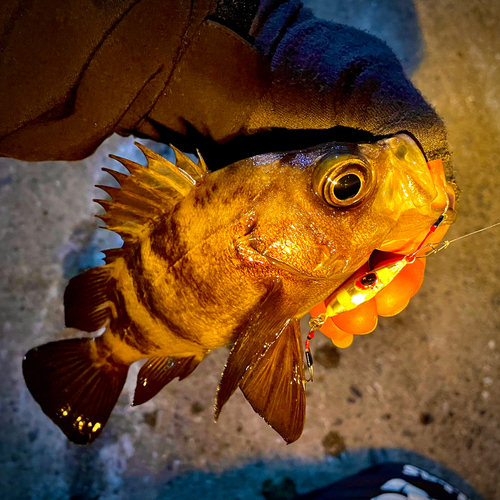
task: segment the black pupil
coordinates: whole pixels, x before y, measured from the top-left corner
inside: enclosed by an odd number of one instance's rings
[[[375,284],[377,280],[377,277],[375,273],[370,273],[362,277],[360,281],[363,286],[367,286],[367,287],[371,286]]]
[[[347,174],[337,180],[333,190],[335,197],[339,200],[344,201],[349,199],[357,195],[361,188],[361,179],[357,175],[353,174]]]

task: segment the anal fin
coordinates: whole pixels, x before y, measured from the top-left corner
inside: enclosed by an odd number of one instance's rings
[[[132,406],[137,406],[148,401],[161,391],[160,390],[178,376],[180,381],[191,374],[204,357],[191,356],[191,357],[176,358],[172,357],[152,357],[144,364],[139,373]]]
[[[72,339],[49,343],[30,350],[24,357],[23,372],[27,387],[44,412],[63,432],[69,440],[77,444],[89,444],[100,435],[116,403],[127,377],[128,365],[116,364],[98,356],[97,344],[99,339]]]

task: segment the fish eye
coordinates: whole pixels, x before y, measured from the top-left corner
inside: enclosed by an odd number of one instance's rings
[[[333,193],[336,199],[343,201],[349,200],[357,195],[361,189],[362,183],[362,179],[357,175],[353,173],[348,174],[344,175],[334,181],[333,188]]]
[[[337,208],[344,208],[352,206],[358,203],[368,195],[372,190],[373,184],[372,179],[373,177],[372,170],[367,162],[360,158],[349,154],[336,154],[325,156],[319,160],[313,173],[313,187],[316,193],[326,202],[330,205]]]

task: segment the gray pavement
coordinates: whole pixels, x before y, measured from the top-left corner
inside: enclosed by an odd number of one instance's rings
[[[138,368],[133,367],[124,391],[102,437],[86,449],[70,443],[41,411],[24,386],[21,371],[22,354],[35,345],[75,335],[63,330],[62,296],[68,276],[97,258],[96,247],[116,242],[96,232],[95,205],[90,201],[100,193],[93,186],[104,179],[100,167],[114,165],[106,156],[110,152],[129,157],[134,154],[130,139],[111,137],[92,158],[76,163],[26,163],[1,158],[0,162],[0,497],[11,499],[91,499],[216,498],[259,498],[264,480],[279,482],[288,475],[300,493],[324,485],[375,460],[397,456],[395,451],[375,456],[362,450],[369,448],[390,448],[410,450],[440,462],[466,479],[486,498],[500,500],[500,228],[462,241],[429,260],[424,287],[400,316],[381,320],[374,334],[357,338],[349,349],[337,350],[321,335],[314,340],[317,378],[308,386],[307,421],[303,437],[289,446],[254,413],[241,394],[236,394],[224,409],[218,424],[213,424],[212,411],[216,386],[228,352],[225,348],[211,354],[187,380],[170,384],[153,400],[137,408],[129,407]],[[412,80],[446,120],[458,183],[462,190],[458,220],[448,233],[450,239],[500,220],[500,2],[496,0],[419,0],[404,10],[401,2],[366,1],[360,8],[375,14],[365,17],[338,6],[337,19],[363,26],[385,37],[402,55],[410,72],[422,60]],[[357,455],[339,455],[344,449]]]

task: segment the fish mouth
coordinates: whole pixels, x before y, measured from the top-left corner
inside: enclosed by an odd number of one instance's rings
[[[422,243],[425,243],[423,250],[430,244],[438,243],[442,240],[449,228],[455,221],[457,217],[457,213],[454,209],[445,207],[444,209],[435,211],[434,225],[442,215],[443,218],[437,227],[431,232],[433,225],[431,221],[427,228],[418,231],[411,236],[403,238],[395,239],[390,238],[385,240],[375,251],[379,251],[404,255],[409,255],[415,252]]]
[[[441,224],[446,225],[450,225],[454,223],[456,221],[457,217],[457,213],[454,209],[448,208],[444,214]]]
[[[433,181],[437,194],[431,204],[432,209],[441,211],[442,215],[444,216],[442,224],[447,225],[454,223],[457,217],[457,213],[455,210],[456,200],[455,191],[450,183],[447,182],[443,167],[442,160],[434,160],[427,163],[431,177]]]
[[[401,254],[410,254],[415,251],[422,242],[429,243],[437,243],[442,240],[450,225],[456,221],[457,213],[455,209],[456,201],[456,191],[453,184],[447,181],[444,171],[442,159],[426,162],[427,168],[421,163],[419,175],[423,189],[433,188],[434,194],[432,199],[423,200],[419,205],[415,204],[416,211],[422,211],[420,216],[429,221],[427,227],[421,225],[412,235],[410,230],[394,238],[388,237],[377,250],[387,252]],[[403,134],[393,137],[400,140],[395,142],[393,149],[397,148],[399,143],[412,143],[412,139]],[[442,218],[439,224],[431,235],[428,230]]]

